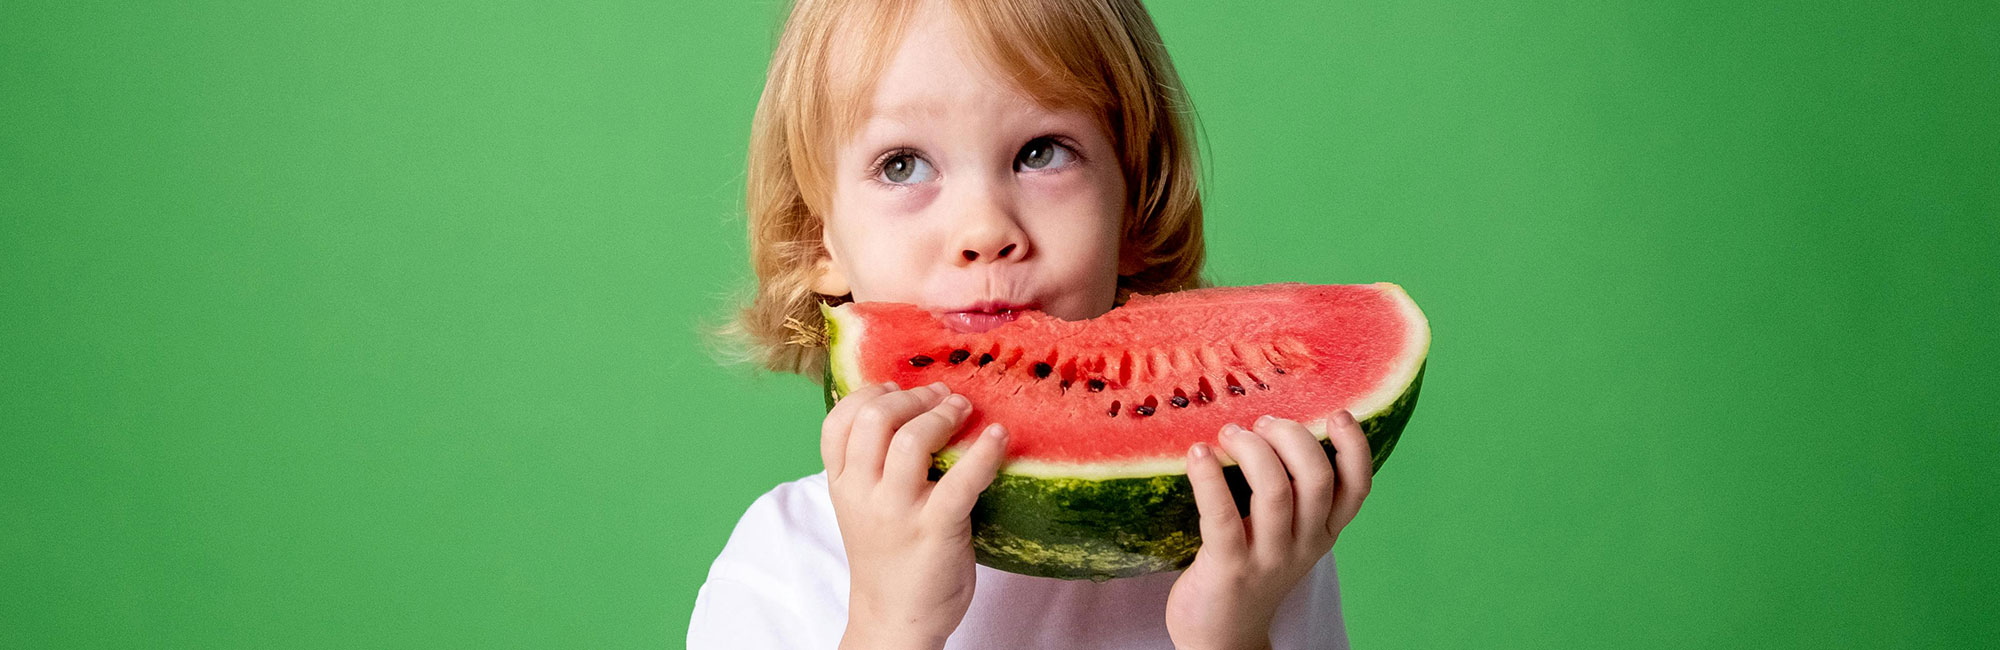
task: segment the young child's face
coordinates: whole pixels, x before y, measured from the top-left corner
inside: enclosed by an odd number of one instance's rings
[[[1111,140],[1093,114],[1045,109],[1020,92],[979,57],[950,9],[928,2],[911,19],[903,38],[885,63],[859,130],[836,151],[834,191],[824,239],[832,261],[816,290],[836,295],[846,288],[856,301],[894,301],[922,305],[958,328],[977,332],[1009,320],[1006,310],[1039,309],[1064,320],[1094,317],[1113,307],[1119,270],[1126,185]]]

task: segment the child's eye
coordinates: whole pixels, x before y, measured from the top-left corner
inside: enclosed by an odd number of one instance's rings
[[[884,159],[877,166],[877,178],[893,184],[913,184],[930,180],[935,174],[934,170],[928,162],[911,152],[898,152]]]
[[[1049,137],[1039,137],[1028,142],[1020,151],[1015,162],[1017,169],[1028,169],[1037,170],[1061,168],[1070,164],[1076,159],[1076,154],[1071,148]]]

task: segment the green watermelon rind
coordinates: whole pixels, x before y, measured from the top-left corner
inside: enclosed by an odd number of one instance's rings
[[[1199,516],[1186,474],[1096,480],[1040,477],[1003,473],[981,495],[972,512],[972,536],[976,559],[983,565],[1014,573],[1054,578],[1103,580],[1186,568],[1200,547]],[[1408,387],[1386,410],[1359,422],[1370,444],[1372,470],[1379,471],[1391,453],[1415,409],[1425,366],[1421,365]],[[1238,465],[1224,466],[1225,478],[1230,485],[1240,513],[1247,513],[1251,492]],[[931,478],[940,477],[954,459],[942,457],[935,460]],[[1321,444],[1330,461],[1337,455],[1331,442],[1322,437]]]

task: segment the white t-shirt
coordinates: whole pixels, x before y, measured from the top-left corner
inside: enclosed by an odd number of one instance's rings
[[[836,648],[846,626],[849,580],[847,563],[824,472],[780,485],[754,502],[739,522],[698,592],[688,635],[690,650],[722,649],[789,650]],[[1021,649],[1172,649],[1163,618],[1167,596],[1179,572],[1161,573],[1096,583],[1017,575],[977,565],[975,591],[967,614],[946,642],[946,650]],[[1332,553],[1327,554],[1276,611],[1271,636],[1273,650],[1346,650],[1348,646]]]

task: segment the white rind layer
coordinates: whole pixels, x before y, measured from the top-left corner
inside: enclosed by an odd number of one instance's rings
[[[859,345],[867,328],[864,319],[849,316],[852,312],[844,306],[830,308],[823,304],[820,307],[823,316],[832,327],[829,333],[828,380],[834,384],[831,388],[839,395],[846,395],[862,381],[859,375]]]
[[[1369,285],[1393,298],[1408,324],[1403,354],[1393,362],[1378,390],[1358,400],[1348,409],[1357,421],[1364,421],[1382,414],[1409,388],[1427,357],[1430,335],[1427,318],[1402,288],[1394,283],[1379,282]],[[1171,457],[1112,463],[1063,463],[1023,459],[1004,462],[1001,473],[1043,478],[1063,478],[1097,480],[1144,477],[1187,473],[1185,456],[1177,454]],[[851,312],[843,307],[821,308],[838,335],[829,353],[830,375],[841,395],[862,382],[858,374],[859,343],[866,327],[862,319],[849,316]],[[1317,439],[1326,440],[1329,414],[1302,423]],[[941,450],[937,455],[946,465],[953,464],[967,446],[962,443]],[[1236,463],[1217,447],[1220,460],[1227,466]]]

